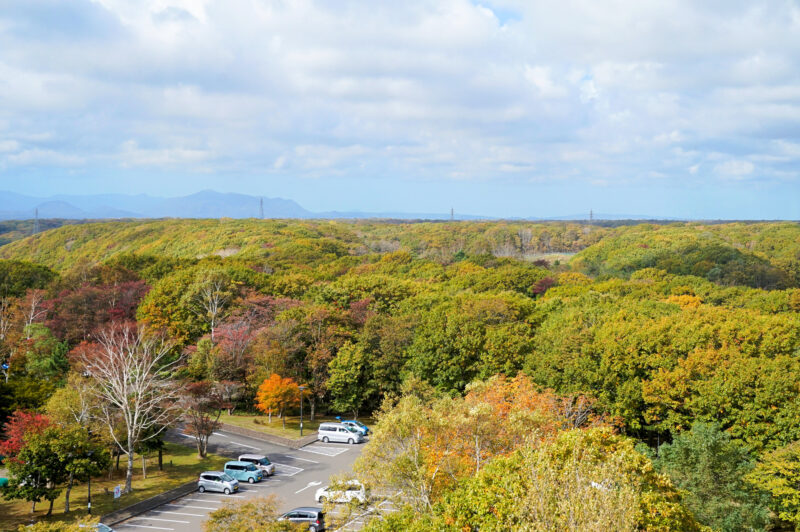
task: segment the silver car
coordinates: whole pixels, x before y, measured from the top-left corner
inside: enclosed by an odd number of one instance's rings
[[[239,482],[225,473],[218,471],[206,471],[199,476],[198,483],[198,490],[201,494],[205,491],[214,491],[221,492],[227,495],[238,491],[239,487]]]
[[[238,457],[238,461],[248,462],[253,464],[257,467],[260,468],[264,476],[272,476],[275,472],[275,466],[269,459],[269,458],[263,455],[253,454],[243,454]]]
[[[326,422],[319,425],[318,432],[318,439],[325,443],[332,442],[337,442],[353,444],[363,442],[364,438],[361,432],[352,429],[341,423]]]

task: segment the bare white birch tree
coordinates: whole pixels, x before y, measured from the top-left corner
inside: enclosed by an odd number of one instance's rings
[[[83,355],[82,360],[88,373],[95,382],[93,392],[101,401],[100,416],[114,440],[128,457],[125,491],[130,493],[134,464],[134,450],[138,444],[156,436],[175,420],[178,410],[176,403],[179,389],[170,378],[178,361],[168,361],[172,344],[161,337],[149,334],[143,327],[134,325],[121,325],[102,330],[96,337],[100,348],[95,352]]]
[[[24,301],[25,334],[27,339],[31,340],[31,325],[37,322],[45,316],[47,312],[47,309],[43,307],[45,292],[44,290],[29,290]]]
[[[219,321],[223,316],[226,309],[227,305],[233,297],[231,289],[231,280],[227,275],[220,273],[211,273],[199,283],[192,301],[195,313],[208,320],[211,336],[211,341],[214,342],[215,338],[215,330]]]

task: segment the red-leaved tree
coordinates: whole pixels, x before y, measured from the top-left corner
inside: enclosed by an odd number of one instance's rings
[[[27,438],[34,434],[38,434],[42,432],[51,425],[51,421],[44,415],[32,412],[18,411],[14,412],[4,426],[4,439],[0,441],[0,453],[8,457],[15,457],[24,446]]]

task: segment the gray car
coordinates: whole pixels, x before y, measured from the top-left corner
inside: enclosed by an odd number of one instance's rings
[[[219,471],[206,471],[199,476],[198,483],[198,490],[201,494],[205,491],[212,491],[221,492],[227,495],[238,491],[239,487],[239,482],[223,472]]]
[[[293,523],[304,524],[308,524],[308,530],[312,532],[321,532],[325,530],[324,515],[323,509],[319,507],[298,507],[284,514],[277,519],[281,521],[287,520]]]

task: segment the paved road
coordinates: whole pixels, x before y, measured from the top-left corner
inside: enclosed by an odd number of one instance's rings
[[[219,430],[209,440],[209,452],[236,459],[242,453],[259,453],[267,455],[276,465],[276,474],[255,484],[240,483],[240,493],[229,495],[207,492],[203,493],[195,492],[114,526],[117,531],[139,531],[156,530],[186,532],[200,532],[208,514],[222,506],[227,501],[242,501],[252,497],[275,494],[279,497],[279,510],[286,511],[299,506],[317,506],[313,499],[315,491],[322,485],[327,485],[329,477],[334,474],[350,471],[355,460],[363,448],[363,444],[352,445],[317,442],[296,450]],[[182,437],[176,432],[171,432],[166,439],[177,442]],[[186,438],[184,442],[190,444],[194,441]]]

